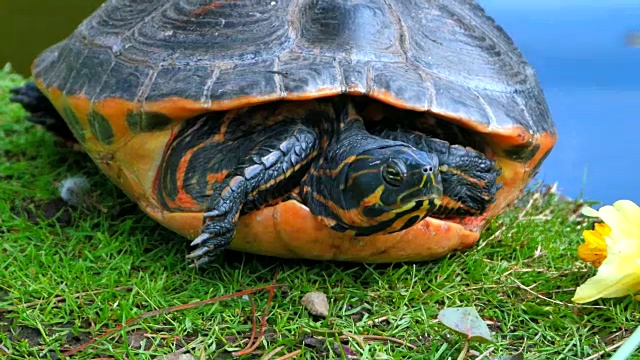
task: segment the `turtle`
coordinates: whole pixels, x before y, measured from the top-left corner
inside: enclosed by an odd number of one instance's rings
[[[201,266],[228,249],[284,258],[366,262],[426,261],[472,247],[489,221],[516,201],[555,146],[558,134],[537,76],[509,35],[473,0],[275,0],[271,1],[197,0],[108,0],[84,21],[67,38],[43,51],[32,63],[33,80],[13,90],[12,101],[19,103],[29,112],[28,119],[67,140],[76,141],[107,176],[150,217],[192,243],[192,266]]]

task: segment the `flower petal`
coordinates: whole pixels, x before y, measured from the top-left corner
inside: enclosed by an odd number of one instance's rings
[[[591,217],[600,217],[599,212],[594,209],[588,206],[584,206],[581,210],[581,213],[586,216]]]
[[[606,239],[603,233],[595,229],[593,230],[584,230],[583,233],[583,237],[585,241],[597,243],[606,246]]]
[[[594,230],[600,234],[602,235],[602,238],[604,242],[604,237],[605,237],[609,236],[611,232],[611,228],[605,223],[595,223],[594,226]]]
[[[598,268],[607,257],[607,244],[603,235],[595,230],[584,230],[583,235],[585,242],[578,246],[578,255],[583,261],[591,263]]]
[[[628,273],[623,276],[615,278],[604,277],[599,274],[589,279],[577,288],[574,296],[572,300],[577,303],[586,303],[601,298],[606,298],[619,297],[629,295],[639,291],[640,289],[640,282],[638,279],[638,275],[633,273]]]
[[[640,207],[633,202],[629,200],[619,200],[614,203],[613,206],[615,208],[620,212],[631,226],[633,228],[636,230],[638,236],[640,236]]]
[[[599,213],[601,218],[612,230],[610,235],[612,238],[616,238],[620,237],[625,238],[636,238],[640,237],[640,233],[637,233],[636,228],[635,230],[636,225],[629,222],[625,216],[612,206],[606,205],[599,209]]]
[[[583,303],[595,300],[599,298],[607,298],[623,296],[631,294],[640,291],[640,242],[634,239],[626,239],[620,240],[617,245],[621,245],[616,253],[609,248],[610,253],[599,268],[597,274],[578,287],[572,300],[577,303]],[[611,239],[607,238],[608,244]]]

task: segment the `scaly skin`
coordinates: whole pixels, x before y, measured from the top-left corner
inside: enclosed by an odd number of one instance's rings
[[[210,194],[197,191],[189,192],[195,201],[207,203],[202,233],[191,244],[199,247],[187,257],[195,259],[195,266],[202,265],[227,247],[233,239],[240,216],[280,201],[299,187],[301,199],[312,213],[333,229],[341,232],[352,231],[359,235],[400,231],[414,224],[425,217],[429,209],[435,207],[442,194],[438,168],[437,157],[416,149],[407,144],[380,138],[365,131],[362,119],[348,107],[336,118],[331,102],[312,101],[304,103],[267,104],[235,113],[231,112],[222,117],[202,117],[194,122],[187,122],[175,137],[166,154],[160,180],[162,196],[167,203],[178,200],[175,184],[196,184],[199,179],[211,178],[222,179],[207,184],[211,189]],[[211,159],[222,153],[236,153],[234,157]],[[208,159],[209,170],[203,166]],[[190,137],[190,133],[197,133],[198,137]],[[202,165],[189,167],[189,163]]]
[[[377,128],[371,132],[383,138],[406,142],[423,151],[435,154],[438,158],[444,191],[448,199],[431,214],[431,216],[476,216],[485,212],[490,204],[495,201],[496,193],[502,186],[496,182],[502,170],[496,167],[496,162],[487,158],[484,154],[476,150],[458,145],[451,145],[445,141],[430,137],[423,133],[403,128],[398,128],[394,130],[386,128]]]
[[[12,95],[9,101],[21,104],[25,110],[29,113],[27,120],[35,124],[42,126],[47,130],[66,141],[76,141],[69,127],[48,99],[43,95],[34,82],[27,82],[25,85],[11,89],[10,92]]]

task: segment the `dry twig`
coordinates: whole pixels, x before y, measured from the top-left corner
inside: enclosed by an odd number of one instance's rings
[[[123,324],[118,325],[93,339],[68,351],[62,355],[66,357],[86,349],[100,339],[107,337],[107,336],[143,319],[146,318],[177,311],[194,308],[242,296],[247,295],[264,290],[270,290],[270,294],[274,292],[276,287],[282,287],[286,284],[274,284],[250,289],[205,300],[175,306],[167,308],[150,311],[127,321]]]
[[[388,319],[391,315],[386,315],[384,316],[370,320],[367,323],[367,325],[371,326],[371,325],[379,323]]]
[[[626,340],[626,338],[621,341],[608,347],[604,350],[594,354],[584,359],[585,360],[593,360],[598,358],[610,351],[614,350],[622,345]]]
[[[252,332],[251,339],[249,343],[245,349],[232,353],[232,356],[236,357],[245,355],[249,354],[254,351],[261,342],[263,338],[267,322],[267,318],[269,311],[270,306],[276,289],[272,286],[269,290],[269,295],[265,309],[262,317],[262,321],[259,334],[257,338],[253,344],[250,342],[254,340],[255,330],[255,306],[252,300],[253,323],[253,327]],[[277,280],[277,271],[274,277],[274,284]]]
[[[365,341],[385,341],[408,347],[412,349],[416,349],[417,347],[413,345],[399,339],[391,337],[375,335],[358,335]]]
[[[570,304],[566,303],[556,300],[548,298],[535,292],[531,290],[531,287],[536,286],[527,287],[522,284],[512,277],[509,278],[514,281],[519,287],[536,296],[545,300],[558,304],[568,306],[586,307],[593,308],[598,308],[607,309],[607,307],[603,306],[590,305]]]
[[[261,359],[262,360],[269,360],[279,352],[286,347],[283,345],[281,346],[280,346],[268,353],[264,355]]]
[[[492,353],[494,349],[495,348],[491,347],[477,357],[475,360],[480,360],[484,358],[484,357],[488,357],[490,353]]]
[[[273,360],[284,360],[289,359],[297,355],[301,352],[301,350],[297,350],[282,356],[275,359]]]
[[[365,346],[364,342],[369,341],[385,341],[408,347],[412,349],[416,349],[416,346],[396,338],[384,336],[376,335],[364,335],[356,334],[346,331],[337,330],[319,329],[309,329],[311,332],[329,334],[341,334],[338,339],[341,340],[352,339],[358,341],[363,348]]]

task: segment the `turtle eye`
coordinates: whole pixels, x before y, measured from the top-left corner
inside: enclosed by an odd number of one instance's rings
[[[382,173],[384,181],[388,184],[395,187],[402,185],[406,174],[406,167],[404,163],[400,160],[396,159],[391,159],[384,167]]]

